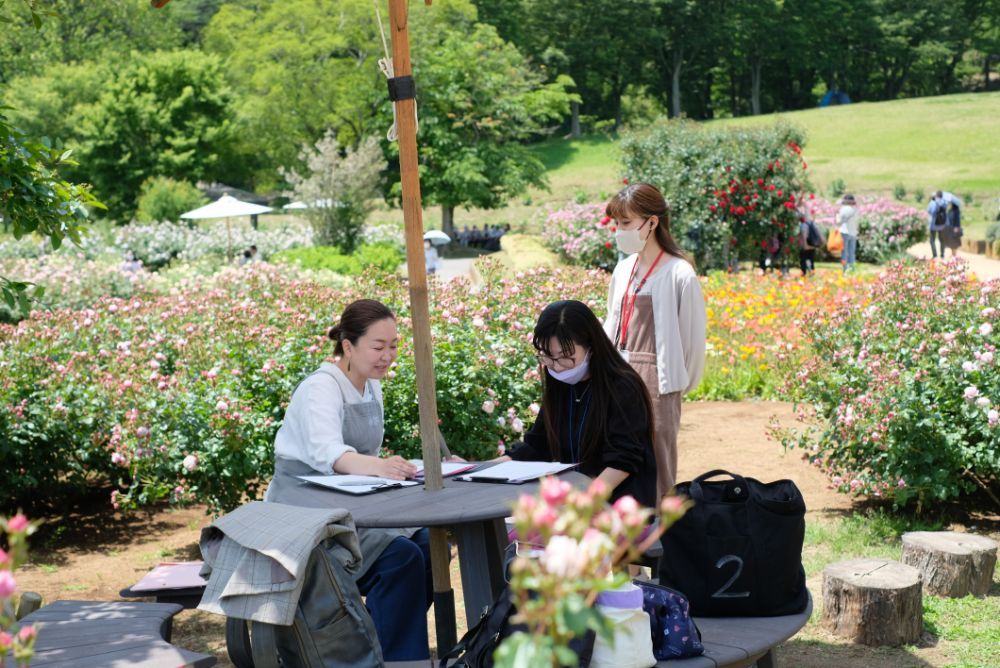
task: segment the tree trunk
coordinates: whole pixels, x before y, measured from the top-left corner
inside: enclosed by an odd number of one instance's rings
[[[571,123],[570,136],[573,138],[578,138],[581,136],[580,113],[580,103],[575,101],[571,103]]]
[[[990,88],[991,60],[991,54],[985,53],[983,57],[983,91],[989,92]]]
[[[751,97],[751,105],[752,115],[756,116],[761,114],[760,96],[762,69],[762,63],[757,59],[752,66]]]
[[[450,205],[442,205],[442,232],[443,232],[453,239],[455,239],[453,215],[454,217],[454,206]]]
[[[673,56],[671,79],[671,109],[670,118],[679,118],[682,112],[680,82],[683,63],[683,55],[682,51],[675,50]]]
[[[997,542],[985,537],[972,534],[943,532],[907,532],[902,537],[902,562],[916,568],[922,573],[924,586],[927,592],[936,595],[950,597],[963,597],[970,593],[979,597],[985,596],[990,590],[997,557]]]
[[[872,646],[896,646],[915,643],[922,634],[922,605],[921,576],[918,570],[897,562],[878,559],[857,559],[830,564],[823,570],[823,625],[831,632],[854,642]]]
[[[617,132],[621,127],[623,123],[623,116],[622,97],[621,93],[617,92],[615,94],[615,124],[614,128]]]

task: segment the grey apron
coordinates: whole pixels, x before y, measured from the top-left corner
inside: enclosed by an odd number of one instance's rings
[[[343,441],[357,450],[360,454],[378,456],[384,433],[384,423],[380,405],[375,401],[347,404],[345,396],[342,430]],[[296,477],[300,475],[314,475],[318,472],[301,461],[276,456],[275,473],[264,496],[265,501],[304,506],[312,505],[300,499],[298,492],[310,484]],[[390,543],[397,537],[410,537],[419,529],[413,528],[357,528],[364,563],[361,569],[354,578],[359,580]],[[340,387],[339,381],[331,372],[321,369],[314,372],[328,375]]]

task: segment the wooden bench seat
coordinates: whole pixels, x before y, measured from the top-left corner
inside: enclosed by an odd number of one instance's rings
[[[30,664],[35,668],[207,668],[218,662],[214,657],[175,647],[169,643],[173,616],[183,608],[179,605],[173,604],[63,600],[42,607],[21,620],[21,624],[35,624],[38,631],[34,657]]]

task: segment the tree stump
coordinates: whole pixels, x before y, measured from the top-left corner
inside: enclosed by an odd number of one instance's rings
[[[983,597],[989,592],[997,559],[997,542],[988,538],[972,534],[953,532],[908,532],[902,536],[902,562],[916,568],[922,573],[925,590],[934,595],[950,597],[962,597],[970,593],[978,597]]]
[[[922,631],[922,610],[921,575],[918,570],[898,562],[879,559],[857,559],[830,564],[824,569],[822,622],[825,627],[836,635],[870,646],[895,646],[914,643],[920,638]]]

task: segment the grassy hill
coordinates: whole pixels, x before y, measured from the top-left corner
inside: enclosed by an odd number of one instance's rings
[[[807,134],[805,153],[814,186],[827,195],[832,181],[842,179],[851,191],[891,196],[897,183],[905,187],[908,202],[921,208],[926,205],[926,196],[936,189],[950,190],[964,197],[973,196],[973,206],[966,206],[965,225],[972,236],[983,236],[988,221],[996,215],[1000,186],[1000,92],[985,94],[968,94],[873,103],[863,103],[744,118],[720,120],[713,123],[748,125],[786,121],[801,127]],[[553,138],[534,147],[548,169],[549,191],[533,189],[526,195],[495,211],[457,209],[455,216],[456,226],[510,223],[515,230],[538,231],[547,206],[573,201],[603,201],[621,187],[621,170],[616,141],[604,135],[574,139]],[[439,227],[440,211],[434,207],[424,211],[426,227]],[[379,211],[374,218],[401,220],[400,211]],[[922,203],[915,202],[914,192],[921,189],[925,197]]]
[[[938,188],[967,193],[1000,196],[1000,92],[985,94],[968,94],[829,107],[756,117],[725,120],[722,124],[751,125],[784,120],[804,129],[807,134],[806,153],[815,184],[825,189],[833,179],[842,178],[850,189],[888,192],[897,184],[903,184],[910,191],[920,188],[927,192]]]

